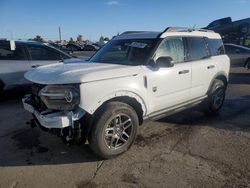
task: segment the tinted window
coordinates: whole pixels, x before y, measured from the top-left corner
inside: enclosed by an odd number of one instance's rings
[[[171,57],[175,63],[179,62],[183,62],[184,60],[185,55],[184,52],[184,45],[182,37],[170,37],[172,38],[167,38],[163,40],[156,51],[155,56],[155,60],[156,60],[160,57],[167,56]]]
[[[60,60],[62,59],[61,56],[60,52],[57,51],[53,49],[46,46],[33,45],[29,45],[27,46],[32,59],[33,60]]]
[[[211,55],[215,56],[217,55],[221,55],[225,53],[225,52],[222,40],[218,39],[206,39],[207,42],[211,53]]]
[[[22,45],[18,44],[16,44],[16,46],[15,50],[12,51],[10,48],[10,43],[8,42],[4,43],[0,43],[0,60],[27,60],[26,54],[24,49]]]
[[[209,55],[208,49],[207,49],[205,41],[203,38],[195,37],[189,37],[187,38],[188,48],[188,55],[187,60],[189,60],[190,61],[203,59],[208,57]]]

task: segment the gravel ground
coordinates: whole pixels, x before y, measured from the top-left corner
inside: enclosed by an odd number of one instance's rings
[[[6,100],[0,102],[0,187],[34,187],[74,187],[78,188],[85,187],[181,187],[221,187],[225,188],[232,187],[250,187],[250,71],[237,68],[231,71],[230,81],[224,106],[220,114],[215,117],[207,117],[197,110],[193,109],[153,122],[144,124],[141,128],[135,143],[128,152],[111,160],[103,160],[94,155],[87,146],[65,146],[60,139],[36,128],[32,130],[26,123],[32,116],[23,110],[20,100],[20,95],[14,96],[8,96]]]

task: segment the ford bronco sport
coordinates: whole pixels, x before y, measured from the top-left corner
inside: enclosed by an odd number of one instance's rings
[[[26,73],[25,76],[29,81],[33,82],[32,93],[23,98],[24,108],[33,114],[32,125],[37,125],[44,129],[61,136],[65,142],[84,143],[87,139],[92,150],[101,157],[110,158],[125,152],[132,144],[136,138],[138,127],[147,119],[155,120],[191,107],[201,103],[205,112],[209,114],[216,114],[221,108],[224,101],[230,65],[230,60],[224,52],[224,47],[220,35],[211,31],[199,29],[177,28],[168,28],[162,32],[126,32],[116,37],[110,41],[86,62],[78,63],[60,63],[39,67]]]

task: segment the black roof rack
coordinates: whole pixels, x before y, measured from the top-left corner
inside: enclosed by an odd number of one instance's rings
[[[158,35],[158,39],[163,33],[168,32],[191,32],[196,31],[205,32],[209,32],[214,33],[214,31],[210,30],[197,28],[183,27],[167,27],[165,30]],[[137,34],[146,32],[148,31],[127,31],[122,33],[119,35],[133,34]]]
[[[210,30],[203,29],[197,28],[183,27],[170,27],[166,28],[163,32],[163,33],[166,32],[188,32],[197,31],[206,32],[210,32],[214,33],[214,31]]]
[[[205,32],[209,32],[214,33],[214,31],[210,30],[203,29],[197,28],[181,27],[167,27],[165,30],[158,35],[158,39],[163,33],[168,32],[191,32],[196,31]]]
[[[134,34],[146,32],[147,31],[127,31],[120,34],[121,35],[130,34]]]

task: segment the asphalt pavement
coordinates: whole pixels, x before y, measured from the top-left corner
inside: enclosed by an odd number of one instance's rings
[[[9,187],[13,188],[26,187],[30,188],[43,187],[63,188],[74,187],[80,188],[85,187],[161,187],[221,187],[225,188],[232,187],[250,187],[250,72],[242,68],[234,68],[231,72],[225,103],[219,115],[215,117],[207,117],[196,108],[188,110],[154,122],[150,122],[143,125],[134,145],[125,154],[110,160],[103,160],[93,154],[87,144],[80,146],[75,145],[69,146],[65,145],[60,138],[42,131],[37,128],[32,129],[26,123],[32,117],[29,113],[23,110],[20,98],[21,94],[14,95],[10,94],[0,102],[0,187]]]

